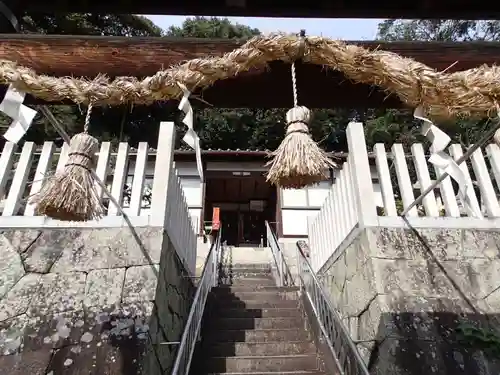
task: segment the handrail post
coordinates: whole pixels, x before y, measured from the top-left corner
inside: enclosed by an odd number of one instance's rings
[[[220,250],[220,243],[219,238],[220,240],[220,235],[219,232],[217,236],[215,239],[215,245],[214,249],[215,251],[213,255],[212,254],[213,260],[212,258],[213,275],[213,279],[212,286],[215,287],[218,285],[218,265]]]
[[[296,252],[297,272],[297,282],[299,289],[299,290],[302,294],[302,272],[301,255],[298,244],[297,244],[296,248]]]
[[[358,223],[360,227],[364,227],[377,225],[378,220],[374,196],[374,193],[368,156],[363,126],[361,122],[349,122],[346,132],[349,152],[348,154],[349,166],[353,177],[354,189],[356,195]]]
[[[281,250],[278,246],[277,251],[278,258],[279,276],[279,286],[282,287],[284,286],[283,262],[283,255]]]

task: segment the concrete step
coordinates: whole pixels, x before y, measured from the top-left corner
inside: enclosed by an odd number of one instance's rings
[[[259,286],[276,286],[276,283],[273,277],[269,275],[269,276],[264,275],[260,277],[256,276],[242,277],[232,277],[222,278],[223,284],[225,284],[221,286],[250,286],[254,285]]]
[[[219,275],[219,283],[225,285],[237,283],[239,284],[248,282],[247,280],[259,279],[265,281],[268,285],[276,286],[276,283],[273,278],[272,275],[263,273],[255,273],[257,272],[240,274],[236,273],[222,273],[222,271]]]
[[[232,318],[224,317],[212,320],[210,327],[211,329],[220,330],[228,328],[231,329],[242,329],[246,330],[257,329],[290,329],[303,326],[304,325],[302,317],[298,316],[294,317],[257,318]]]
[[[296,342],[267,342],[245,343],[234,342],[220,343],[211,345],[204,350],[204,353],[210,356],[221,357],[244,356],[274,356],[287,355],[310,354],[316,354],[316,348],[312,342],[302,341],[298,341]]]
[[[277,373],[284,371],[313,370],[317,370],[319,366],[318,360],[316,354],[307,354],[303,355],[283,356],[271,356],[229,357],[216,357],[210,358],[207,362],[207,372],[240,372],[244,373],[265,372],[269,372],[273,371]]]
[[[254,375],[327,375],[327,374],[321,371],[318,371],[315,370],[311,371],[290,371],[268,372],[254,372],[250,374]],[[245,375],[249,373],[237,372],[219,372],[217,373],[210,373],[205,375]],[[328,375],[333,375],[334,374],[330,374]]]
[[[211,344],[215,343],[226,342],[244,342],[248,343],[257,342],[280,342],[303,341],[309,341],[309,334],[304,329],[270,329],[248,330],[228,329],[220,330],[219,330],[208,333],[202,338]]]
[[[291,308],[270,308],[254,309],[236,308],[222,309],[216,312],[219,317],[246,318],[262,318],[285,317],[298,317],[302,318],[302,315],[296,306]]]
[[[236,298],[231,299],[229,298],[214,298],[216,304],[219,310],[240,308],[247,309],[258,309],[281,308],[298,308],[298,300],[275,299],[266,301],[266,300],[243,300]]]
[[[216,300],[238,300],[246,302],[247,301],[270,301],[293,300],[297,300],[298,296],[296,292],[280,291],[237,291],[223,290],[215,288],[213,291],[213,295]]]
[[[231,270],[232,269],[226,270],[222,269],[219,274],[222,279],[227,280],[241,279],[252,278],[271,278],[273,277],[270,271],[261,271],[249,269]]]
[[[265,263],[236,263],[234,264],[227,265],[233,269],[246,269],[264,271],[270,271],[271,269],[271,264]]]
[[[242,284],[240,285],[221,285],[217,287],[212,289],[213,292],[217,294],[239,292],[295,292],[299,291],[299,287],[279,287],[275,285],[270,286],[268,285],[252,285]]]
[[[267,276],[271,276],[271,266],[268,264],[222,264],[221,271],[225,274],[254,274],[252,273],[258,274],[262,274]]]

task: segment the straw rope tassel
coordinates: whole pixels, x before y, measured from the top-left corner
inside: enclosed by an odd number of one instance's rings
[[[328,178],[328,168],[335,167],[335,163],[329,159],[325,152],[317,145],[311,137],[309,131],[308,126],[311,120],[311,113],[309,109],[303,106],[298,106],[298,99],[295,64],[293,62],[291,68],[294,107],[287,112],[286,119],[288,125],[285,137],[279,147],[270,155],[274,158],[265,165],[270,167],[267,176],[267,180],[273,184],[285,188],[290,188],[297,189],[316,184]]]
[[[89,104],[86,115],[83,133],[77,134],[70,139],[68,159],[62,172],[49,178],[40,191],[33,199],[37,214],[45,215],[52,218],[65,221],[86,221],[100,218],[104,210],[97,191],[93,171],[96,165],[95,155],[98,150],[99,143],[97,139],[88,134],[92,104]]]

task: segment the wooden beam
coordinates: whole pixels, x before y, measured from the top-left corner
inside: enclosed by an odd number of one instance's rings
[[[125,37],[76,36],[25,34],[0,34],[0,59],[15,61],[24,66],[31,67],[39,73],[57,76],[81,76],[92,77],[104,73],[111,77],[120,76],[146,76],[154,74],[159,70],[191,59],[222,55],[240,46],[244,42],[236,40],[142,37],[129,38]],[[492,64],[500,61],[500,42],[450,43],[428,42],[400,42],[354,41],[350,42],[370,49],[378,48],[413,58],[438,70],[442,70],[457,62],[450,71],[469,69],[485,63]]]
[[[358,0],[327,0],[312,2],[291,2],[283,0],[246,0],[239,2],[230,2],[226,0],[187,0],[181,1],[137,0],[54,0],[49,2],[38,0],[2,0],[6,5],[19,12],[75,13],[101,13],[183,15],[208,15],[254,17],[343,18],[378,18],[383,19],[392,18],[415,19],[419,18],[464,19],[499,19],[500,9],[499,3],[487,0],[437,0],[430,2],[430,6],[425,6],[426,0],[419,0],[412,2],[393,0],[376,1]]]
[[[233,40],[187,39],[177,38],[173,39],[153,37],[149,38],[137,37],[132,38],[124,37],[79,36],[53,35],[23,34],[0,34],[0,59],[15,61],[24,66],[33,68],[37,73],[58,76],[78,76],[93,77],[104,73],[111,77],[120,76],[149,76],[162,69],[196,58],[218,55],[231,51],[243,43]]]
[[[15,61],[21,65],[33,68],[40,74],[59,76],[80,76],[93,77],[99,74],[106,74],[111,77],[124,75],[137,76],[151,75],[163,68],[178,64],[190,59],[223,54],[237,48],[242,42],[230,40],[150,38],[53,36],[27,35],[4,35],[0,36],[0,58]],[[286,108],[293,105],[289,65],[279,62],[271,63],[269,71],[244,73],[235,78],[220,81],[200,93],[205,101],[217,107],[234,107]],[[311,108],[346,107],[398,107],[402,105],[396,97],[387,95],[376,88],[361,84],[357,85],[345,80],[343,74],[308,64],[297,64],[299,102]],[[443,70],[452,67],[447,71],[465,70],[485,64],[494,64],[500,61],[500,43],[494,42],[466,43],[384,42],[371,41],[354,43],[372,49],[379,48],[413,58],[438,70]],[[27,103],[35,104],[39,101],[28,98]]]

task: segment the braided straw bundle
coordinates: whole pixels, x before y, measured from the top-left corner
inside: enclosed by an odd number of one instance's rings
[[[56,219],[66,221],[86,221],[100,218],[104,210],[96,188],[92,172],[95,167],[94,155],[98,150],[98,140],[85,132],[76,135],[71,139],[68,156],[68,160],[62,172],[54,175],[46,181],[38,194],[33,197],[32,201],[36,206],[36,210],[37,214],[44,215]]]
[[[308,108],[301,106],[297,106],[287,111],[286,118],[288,126],[285,137],[280,146],[270,155],[274,158],[265,166],[270,166],[267,176],[267,180],[273,184],[282,187],[296,189],[315,184],[328,179],[328,168],[332,168],[336,166],[328,157],[324,151],[316,144],[309,134],[308,125],[311,120],[311,114]]]
[[[36,74],[33,70],[19,66],[12,61],[0,60],[0,83],[11,84],[17,89],[48,101],[72,100],[77,103],[88,104],[90,96],[95,106],[116,105],[125,103],[148,104],[161,100],[178,99],[183,95],[177,83],[182,83],[191,91],[209,86],[218,80],[230,78],[251,69],[264,69],[269,62],[277,60],[289,62],[298,54],[301,47],[301,38],[292,36],[275,35],[270,37],[259,36],[252,38],[241,47],[220,57],[212,57],[191,60],[181,65],[172,67],[140,80],[134,77],[120,77],[110,80],[103,75],[92,80],[69,77],[58,78]],[[448,73],[438,72],[426,65],[390,52],[379,50],[371,50],[322,37],[307,37],[303,61],[319,65],[343,72],[347,78],[355,82],[376,85],[389,92],[395,94],[404,102],[412,107],[422,106],[430,116],[448,117],[458,115],[494,115],[496,111],[496,101],[500,94],[500,66],[485,66],[460,72]]]

